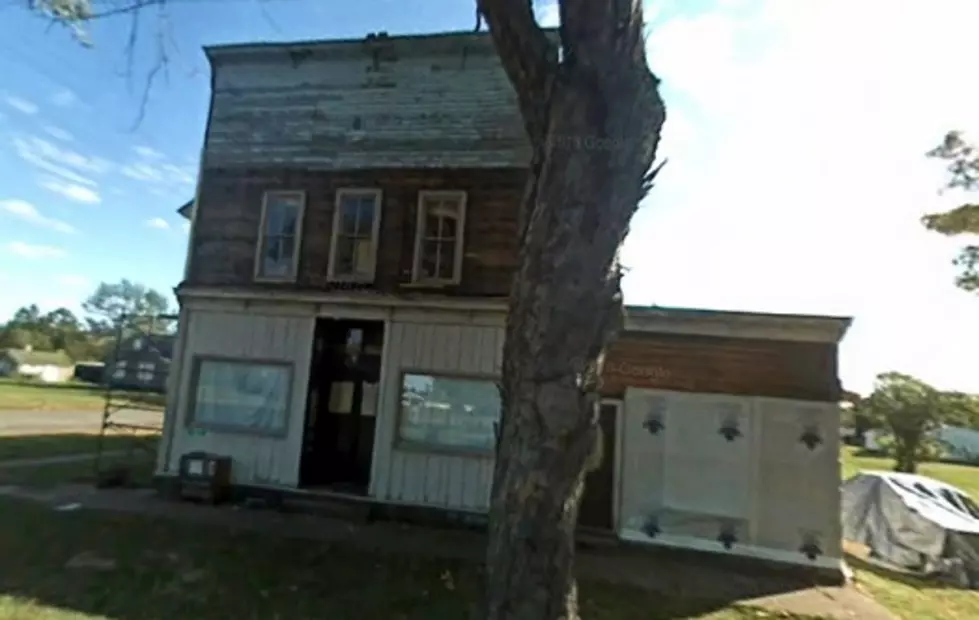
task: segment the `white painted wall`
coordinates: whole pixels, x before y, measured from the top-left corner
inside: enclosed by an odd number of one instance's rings
[[[180,329],[187,330],[180,354],[180,365],[171,367],[179,374],[179,381],[172,387],[177,401],[168,417],[159,465],[167,464],[170,473],[177,473],[181,454],[194,451],[205,451],[232,457],[232,480],[237,484],[278,485],[292,487],[297,485],[313,333],[315,321],[313,316],[286,316],[228,311],[186,310]],[[187,425],[193,380],[194,356],[209,355],[268,361],[275,360],[292,363],[293,367],[292,397],[287,425],[289,433],[284,437],[271,437],[254,434],[194,430]]]
[[[839,519],[839,418],[836,404],[775,399],[687,393],[629,388],[626,393],[620,457],[621,480],[620,536],[635,541],[716,551],[805,564],[812,563],[799,550],[806,535],[815,535],[822,552],[817,564],[834,565],[841,559]],[[724,420],[735,419],[741,435],[729,442],[719,432]],[[737,540],[729,552],[717,539],[724,525],[732,527]],[[799,439],[810,425],[822,441],[812,450]],[[651,415],[659,415],[664,428],[654,435],[643,426]],[[653,517],[660,531],[654,538],[643,532]]]
[[[386,337],[386,356],[382,373],[380,413],[376,435],[370,494],[379,500],[407,504],[480,512],[488,510],[494,463],[492,456],[457,455],[415,451],[395,447],[398,410],[400,406],[400,383],[402,370],[498,376],[502,371],[503,326],[481,325],[448,317],[448,322],[439,324],[405,320],[391,322]]]

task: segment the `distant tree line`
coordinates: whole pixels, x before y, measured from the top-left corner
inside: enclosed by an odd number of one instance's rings
[[[168,330],[175,328],[174,322],[150,326],[149,319],[134,319],[125,317],[150,317],[169,312],[170,305],[166,297],[155,289],[124,279],[117,283],[101,283],[82,304],[84,314],[80,316],[64,307],[43,313],[35,303],[20,308],[4,323],[0,324],[0,349],[24,349],[29,347],[37,351],[63,351],[74,361],[102,361],[111,350],[121,322],[132,328]]]
[[[944,448],[934,439],[933,432],[943,424],[979,430],[979,396],[955,391],[942,391],[912,376],[896,372],[887,372],[878,376],[872,393],[865,397],[852,392],[845,392],[842,425],[854,428],[859,437],[869,430],[881,430],[887,433],[886,449],[895,458],[895,471],[914,473],[919,462],[940,457]]]

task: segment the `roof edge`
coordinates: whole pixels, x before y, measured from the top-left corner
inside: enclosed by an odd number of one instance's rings
[[[389,44],[403,52],[427,53],[441,49],[452,49],[457,46],[483,47],[488,51],[495,50],[492,38],[487,31],[474,32],[466,30],[441,32],[392,35],[384,32],[378,33],[370,33],[364,37],[352,38],[221,44],[204,46],[203,50],[210,61],[232,57],[259,56],[281,52],[304,50],[329,54],[361,50],[365,44]],[[545,29],[548,33],[557,29]]]

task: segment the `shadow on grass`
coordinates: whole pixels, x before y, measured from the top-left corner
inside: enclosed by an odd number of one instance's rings
[[[229,512],[223,527],[215,519],[208,523],[91,512],[55,512],[44,506],[0,499],[0,531],[31,531],[31,537],[0,537],[0,598],[0,618],[9,606],[9,616],[67,620],[73,616],[30,612],[23,601],[118,620],[265,618],[284,620],[327,618],[450,620],[470,618],[480,595],[481,573],[478,564],[485,538],[479,534],[447,537],[437,531],[407,530],[388,524],[356,527],[321,519],[278,521],[279,532],[228,527],[228,522],[241,524],[266,514],[252,511]],[[711,620],[738,620],[758,617],[754,611],[730,606],[734,598],[719,596],[704,580],[744,577],[720,571],[708,560],[692,565],[658,557],[647,561],[646,583],[658,585],[657,594],[630,585],[615,585],[584,579],[580,585],[581,616],[590,620],[658,620],[696,618],[710,615]],[[84,568],[70,568],[69,560],[82,554],[103,559]],[[758,596],[757,587],[746,595]],[[690,581],[694,570],[699,581]]]
[[[939,581],[939,580],[911,574],[897,570],[893,570],[879,564],[873,563],[857,557],[850,555],[846,558],[848,563],[855,570],[871,574],[882,579],[909,587],[917,590],[969,592],[973,590],[953,584]]]

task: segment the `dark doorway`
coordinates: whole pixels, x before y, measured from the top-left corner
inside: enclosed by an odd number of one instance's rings
[[[378,399],[384,323],[377,321],[318,319],[315,328],[300,471],[300,485],[304,487],[322,487],[344,492],[366,494],[369,482]]]
[[[599,424],[602,430],[602,458],[599,468],[592,471],[587,475],[579,512],[579,525],[586,528],[613,530],[613,515],[615,476],[617,415],[620,402],[601,402],[599,409]]]

